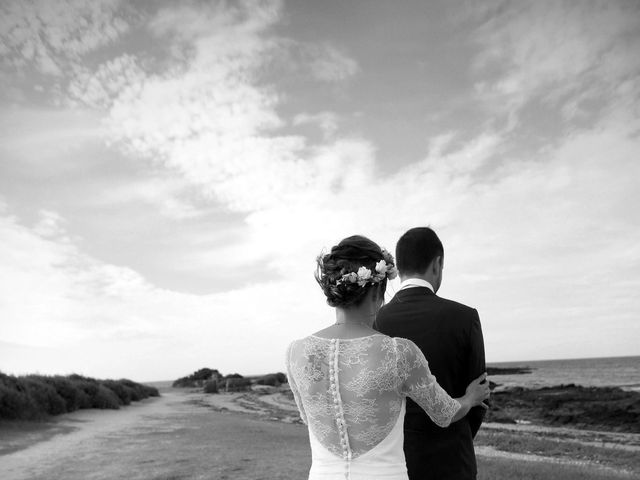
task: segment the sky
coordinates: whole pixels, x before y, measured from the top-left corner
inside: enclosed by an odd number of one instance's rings
[[[316,256],[350,234],[364,234],[392,252],[400,235],[411,227],[430,225],[445,244],[444,280],[439,295],[477,308],[482,322],[487,362],[640,355],[640,4],[636,1],[533,2],[401,1],[231,1],[3,0],[0,4],[0,371],[12,374],[78,374],[145,381],[176,379],[204,367],[250,375],[284,370],[284,354],[287,344],[336,321],[313,277]],[[396,279],[388,288],[388,299],[399,287]]]

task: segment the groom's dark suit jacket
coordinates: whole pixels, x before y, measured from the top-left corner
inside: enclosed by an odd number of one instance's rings
[[[411,339],[421,349],[428,361],[430,370],[442,387],[454,398],[463,396],[469,383],[485,371],[484,345],[480,321],[476,309],[439,297],[426,287],[412,287],[400,290],[388,304],[382,307],[378,313],[375,324],[377,330],[389,336]],[[462,419],[443,429],[434,424],[420,407],[408,398],[405,421],[405,441],[404,448],[410,480],[440,479],[476,479],[476,463],[473,445],[473,439],[481,424],[484,414],[483,407],[475,407]]]

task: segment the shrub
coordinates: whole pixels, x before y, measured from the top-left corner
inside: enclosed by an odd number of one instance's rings
[[[206,368],[202,368],[192,374],[191,377],[193,380],[200,381],[206,381],[211,379],[215,377],[217,378],[222,375],[215,369]]]
[[[43,381],[41,377],[29,376],[22,380],[26,387],[28,394],[33,402],[38,412],[53,415],[61,414],[66,412],[66,402],[58,393],[53,386]]]
[[[117,382],[129,389],[130,396],[132,401],[138,401],[147,398],[151,396],[160,396],[157,388],[148,386],[134,382],[128,379],[122,379]]]
[[[259,378],[256,382],[256,384],[261,385],[265,385],[272,386],[276,387],[280,385],[280,383],[277,378],[274,374],[269,374]]]
[[[193,388],[197,386],[203,386],[207,381],[212,380],[218,381],[223,377],[217,369],[201,368],[189,376],[183,377],[173,382],[172,387],[177,388]]]
[[[64,400],[66,407],[66,412],[71,412],[79,409],[80,408],[88,408],[91,403],[89,397],[81,389],[76,387],[70,379],[60,376],[47,377],[42,376],[43,381],[51,385],[56,391],[60,397]]]
[[[210,380],[205,384],[204,389],[204,393],[212,394],[216,393],[216,395],[219,391],[218,388],[218,385],[216,380]]]
[[[192,388],[196,387],[196,383],[195,380],[190,379],[186,377],[183,377],[173,382],[172,387],[177,388]]]
[[[33,418],[36,411],[35,406],[29,396],[25,393],[12,388],[4,383],[0,384],[0,419],[7,419],[12,420]]]
[[[98,391],[100,384],[98,380],[92,378],[84,377],[77,374],[73,374],[67,377],[73,384],[76,388],[80,390],[85,394],[87,398],[86,402],[82,401],[82,406],[79,408],[92,408],[93,400]]]
[[[118,396],[114,392],[114,391],[108,388],[103,385],[98,385],[96,393],[92,398],[92,408],[105,409],[120,409],[120,400]]]
[[[223,379],[218,382],[218,387],[227,391],[240,391],[245,390],[249,388],[251,384],[251,380],[244,378],[226,378],[228,379]]]
[[[111,390],[115,393],[119,400],[120,404],[125,405],[129,405],[131,402],[131,389],[127,387],[119,382],[114,380],[106,380],[101,383],[106,387]]]
[[[157,389],[124,379],[119,381],[111,380],[99,381],[95,379],[74,374],[67,377],[32,375],[20,377],[9,376],[0,372],[0,419],[34,420],[83,408],[118,409],[121,404],[128,404],[133,400],[137,400],[153,396],[160,396]]]
[[[153,397],[159,397],[160,395],[159,391],[156,387],[146,386],[148,385],[143,385],[143,386],[146,391],[148,396]]]
[[[136,383],[126,379],[120,379],[119,383],[128,389],[131,401],[138,401],[143,399],[147,397],[144,392],[140,385]]]
[[[287,383],[287,378],[285,374],[281,372],[277,372],[279,373],[268,374],[256,380],[256,384],[261,385],[267,385],[276,387],[284,383]]]

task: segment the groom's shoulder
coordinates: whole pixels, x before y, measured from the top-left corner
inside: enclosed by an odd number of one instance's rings
[[[457,317],[457,318],[472,319],[478,318],[478,313],[476,309],[472,307],[459,302],[438,296],[434,296],[434,300],[437,305],[439,310],[449,315]]]
[[[451,309],[458,310],[463,312],[472,313],[476,311],[476,309],[463,303],[442,297],[438,296],[434,296],[437,302],[446,307]]]

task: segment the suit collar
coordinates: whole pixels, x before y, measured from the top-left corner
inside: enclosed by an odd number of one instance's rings
[[[418,286],[414,287],[402,289],[396,292],[395,296],[401,298],[413,297],[418,296],[433,296],[436,294],[427,287]]]
[[[400,287],[401,290],[409,288],[418,287],[424,287],[428,288],[435,293],[435,289],[430,282],[421,278],[411,277],[403,280]]]

